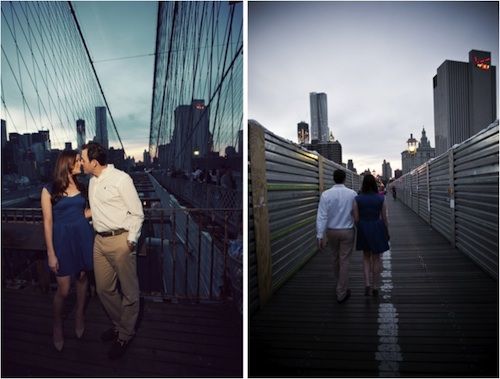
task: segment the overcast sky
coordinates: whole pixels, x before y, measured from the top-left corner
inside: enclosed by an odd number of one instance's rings
[[[149,137],[151,110],[152,88],[154,72],[154,57],[156,36],[157,2],[148,2],[144,1],[134,2],[84,2],[78,1],[73,4],[88,47],[95,63],[95,67],[121,138],[127,155],[135,156],[136,160],[141,160],[144,149],[149,149]],[[147,54],[143,57],[99,62],[103,60]],[[109,121],[107,127],[112,127]]]
[[[393,170],[401,167],[401,155],[411,132],[419,139],[424,126],[432,146],[435,147],[434,136],[433,93],[432,78],[444,60],[468,61],[468,54],[471,49],[491,51],[493,65],[498,66],[498,2],[250,2],[248,6],[248,116],[282,137],[297,142],[297,123],[303,120],[310,124],[309,92],[325,92],[328,97],[328,124],[334,136],[342,145],[344,162],[352,158],[359,173],[369,168],[380,173],[383,159],[389,161]]]

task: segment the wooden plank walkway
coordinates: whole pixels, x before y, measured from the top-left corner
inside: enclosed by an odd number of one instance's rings
[[[2,288],[2,354],[1,377],[8,377],[177,377],[241,377],[243,370],[243,344],[242,317],[232,303],[189,304],[183,303],[160,303],[148,300],[142,302],[138,331],[125,355],[116,361],[110,361],[106,356],[110,345],[101,342],[99,338],[101,332],[109,328],[110,324],[97,297],[90,298],[86,314],[86,330],[82,340],[77,340],[74,333],[74,313],[71,308],[74,303],[74,293],[68,301],[68,315],[64,325],[65,333],[65,345],[62,352],[58,352],[53,348],[51,339],[52,323],[52,294],[43,294],[31,286],[23,289],[12,289]]]
[[[390,219],[391,251],[384,253],[383,285],[379,298],[364,297],[361,251],[354,251],[351,259],[350,278],[351,298],[344,304],[336,303],[331,255],[323,251],[317,254],[273,296],[269,304],[249,320],[249,377],[296,376],[316,377],[389,376],[410,376],[427,377],[450,376],[498,376],[498,284],[463,254],[456,250],[442,237],[404,205],[387,197]]]

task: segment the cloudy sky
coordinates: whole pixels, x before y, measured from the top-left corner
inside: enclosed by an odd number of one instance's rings
[[[135,156],[136,160],[142,160],[142,154],[144,150],[149,148],[149,137],[151,110],[152,88],[154,72],[154,57],[156,34],[157,2],[142,1],[138,2],[92,2],[78,1],[73,4],[88,47],[95,63],[95,67],[124,146],[127,155]],[[141,57],[115,60],[117,58],[132,57],[145,54]]]
[[[426,129],[431,145],[435,147],[434,136],[433,95],[432,78],[444,60],[468,61],[468,54],[471,49],[491,51],[493,65],[498,66],[498,2],[257,2],[248,4],[248,115],[276,134],[295,142],[297,123],[303,120],[310,124],[309,92],[326,92],[328,97],[328,124],[334,136],[343,146],[343,162],[352,159],[357,170],[374,169],[380,174],[383,159],[391,162],[392,169],[401,168],[401,154],[411,133],[420,138],[422,127]]]

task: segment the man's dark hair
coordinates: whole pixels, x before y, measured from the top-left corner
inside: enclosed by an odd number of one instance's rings
[[[334,171],[333,176],[334,181],[336,184],[340,184],[344,183],[346,178],[346,172],[340,169],[338,169]]]
[[[88,144],[84,144],[82,147],[82,151],[85,149],[89,150],[88,151],[88,157],[89,161],[96,160],[98,161],[101,166],[103,166],[107,164],[107,152],[105,148],[101,145],[99,143],[93,142],[89,142]]]

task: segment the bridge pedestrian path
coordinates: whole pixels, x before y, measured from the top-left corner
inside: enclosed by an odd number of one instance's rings
[[[486,274],[465,255],[452,247],[445,239],[404,205],[387,196],[390,224],[391,250],[383,254],[382,287],[378,298],[364,296],[362,265],[362,252],[354,251],[351,258],[350,275],[351,298],[343,304],[336,303],[331,255],[326,251],[319,252],[274,295],[266,306],[255,314],[249,321],[249,376],[284,376],[288,377],[411,376],[426,377],[449,376],[498,376],[498,282]]]

